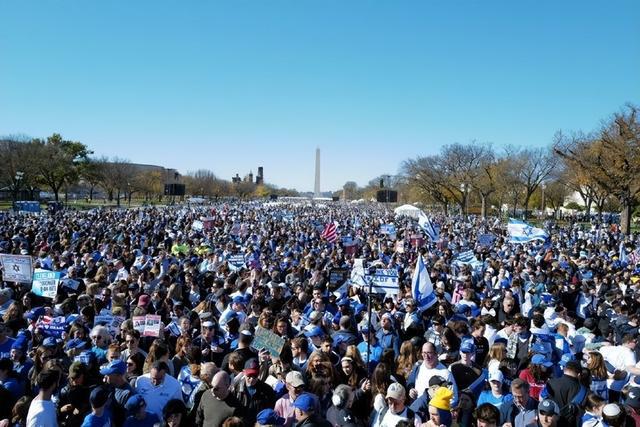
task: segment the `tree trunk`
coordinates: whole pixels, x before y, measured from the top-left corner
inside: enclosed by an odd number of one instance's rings
[[[483,219],[486,218],[486,198],[484,194],[482,193],[480,193],[481,197],[481,216]]]
[[[117,207],[120,207],[120,197],[121,199],[120,189],[119,191],[118,189],[116,198],[117,202]]]

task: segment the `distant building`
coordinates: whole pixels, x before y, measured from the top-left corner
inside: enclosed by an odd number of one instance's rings
[[[242,179],[238,173],[233,177],[231,179],[232,183],[236,184],[243,182],[248,182],[253,184],[260,185],[264,184],[264,170],[262,166],[258,167],[258,171],[254,181],[254,176],[252,170]]]

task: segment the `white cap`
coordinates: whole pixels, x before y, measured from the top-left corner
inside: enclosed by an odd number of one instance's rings
[[[489,372],[488,379],[490,381],[497,381],[501,383],[505,382],[504,381],[504,377],[503,373],[499,370],[492,370]]]

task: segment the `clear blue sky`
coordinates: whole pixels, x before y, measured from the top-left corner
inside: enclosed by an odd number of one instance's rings
[[[588,1],[426,1],[285,0],[175,1],[20,1],[0,0],[0,135],[23,134],[42,137],[55,132],[88,145],[97,155],[118,156],[134,162],[158,164],[185,172],[206,167],[227,180],[237,172],[242,175],[263,165],[267,182],[304,191],[313,189],[315,147],[322,149],[322,191],[335,190],[351,179],[362,185],[380,174],[394,174],[403,160],[421,154],[435,154],[443,144],[476,140],[502,145],[540,146],[550,143],[555,130],[591,130],[626,102],[640,103],[640,3],[636,0]]]

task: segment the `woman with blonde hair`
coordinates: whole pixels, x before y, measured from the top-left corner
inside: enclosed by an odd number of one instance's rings
[[[506,347],[503,343],[499,342],[500,343],[494,343],[490,348],[486,359],[487,361],[487,368],[489,372],[499,370],[500,362],[506,358]]]
[[[351,358],[356,368],[365,372],[367,372],[366,365],[363,360],[359,351],[358,350],[356,345],[349,345],[346,350],[344,357],[347,357]]]

